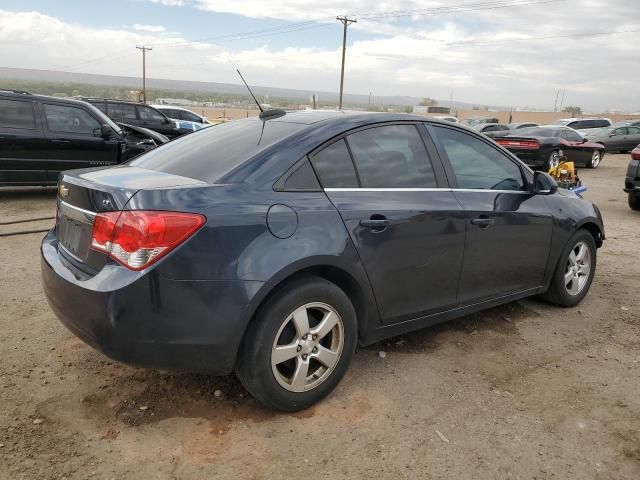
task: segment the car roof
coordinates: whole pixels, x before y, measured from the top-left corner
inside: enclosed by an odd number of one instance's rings
[[[445,125],[450,125],[452,123],[430,117],[401,113],[369,112],[342,110],[302,110],[298,111],[288,111],[283,115],[266,121],[277,122],[294,123],[298,124],[311,125],[317,124],[322,122],[327,123],[340,123],[343,121],[348,121],[354,123],[365,123],[368,121],[380,122],[409,120],[412,121],[433,122]]]
[[[78,105],[84,105],[86,106],[88,102],[78,99],[37,94],[33,94],[29,92],[17,90],[8,90],[0,89],[0,95],[5,96],[9,96],[22,99],[37,99],[49,101],[61,102]]]

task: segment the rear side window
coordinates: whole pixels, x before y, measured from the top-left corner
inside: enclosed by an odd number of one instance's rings
[[[4,99],[0,99],[0,126],[21,129],[35,129],[35,119],[32,102]]]
[[[358,188],[358,182],[349,151],[344,140],[342,139],[337,141],[310,157],[313,166],[324,188]]]
[[[387,125],[363,130],[347,136],[347,141],[363,188],[421,188],[436,187],[435,178],[427,152],[419,132],[415,125]]]
[[[458,188],[471,189],[511,190],[517,191],[526,190],[521,169],[514,162],[499,151],[486,143],[464,132],[442,127],[435,127],[437,137],[446,153],[457,180]]]
[[[606,127],[611,126],[611,123],[607,120],[600,120],[596,121],[596,126],[599,127]]]
[[[122,104],[112,103],[108,103],[107,106],[107,115],[114,120],[118,122],[122,122]]]
[[[48,128],[49,131],[70,133],[86,135],[94,135],[100,131],[101,126],[95,118],[83,109],[64,105],[60,105],[44,104],[44,110]]]
[[[146,153],[131,161],[129,165],[196,179],[208,182],[215,182],[229,172],[267,147],[304,128],[304,125],[285,122],[263,121],[256,119],[234,121],[204,129],[179,138]]]
[[[123,122],[132,121],[137,120],[135,106],[130,104],[121,104],[120,108],[121,107]]]

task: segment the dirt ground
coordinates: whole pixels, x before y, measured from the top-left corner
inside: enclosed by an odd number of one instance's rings
[[[591,291],[579,308],[559,309],[534,299],[517,302],[360,350],[343,382],[329,398],[310,410],[293,415],[268,412],[251,399],[235,379],[135,369],[115,363],[76,340],[54,317],[41,293],[38,249],[42,233],[0,238],[0,479],[265,479],[307,477],[341,479],[640,479],[640,256],[638,248],[640,213],[629,210],[622,186],[628,155],[607,155],[598,170],[580,170],[589,191],[585,196],[598,204],[603,212],[608,238],[599,253],[597,272]],[[54,215],[54,191],[49,189],[0,190],[0,221]],[[0,227],[0,232],[47,227],[50,219],[26,226]]]

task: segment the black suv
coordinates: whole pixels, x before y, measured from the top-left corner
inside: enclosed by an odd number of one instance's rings
[[[135,127],[138,131],[130,134],[121,128],[94,106],[82,101],[37,95],[15,90],[0,90],[0,185],[56,185],[60,171],[72,169],[118,164],[163,142],[156,134]]]
[[[171,139],[193,131],[192,129],[180,129],[176,122],[168,118],[165,114],[154,108],[144,104],[122,100],[112,99],[85,98],[81,99],[92,104],[104,113],[115,122],[146,128],[155,131],[164,135]]]

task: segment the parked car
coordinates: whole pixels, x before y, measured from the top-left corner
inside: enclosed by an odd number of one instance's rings
[[[590,168],[597,168],[601,162],[605,152],[604,145],[588,141],[571,128],[552,125],[526,129],[522,129],[499,138],[494,139],[497,143],[513,153],[530,167],[548,170],[557,166],[563,156],[577,165],[581,165]]]
[[[492,117],[487,117],[477,116],[475,117],[470,117],[464,120],[463,121],[462,123],[468,126],[472,127],[475,125],[483,123],[500,123],[500,119]]]
[[[607,152],[617,151],[624,152],[630,151],[640,144],[640,127],[634,127],[620,126],[622,127],[610,127],[606,128],[589,130],[578,132],[591,143],[597,143],[602,145]]]
[[[631,152],[631,159],[628,165],[625,181],[624,191],[628,194],[628,199],[629,207],[634,210],[640,210],[640,144]]]
[[[612,123],[609,119],[603,118],[587,118],[583,119],[575,118],[571,118],[567,119],[560,119],[552,123],[555,125],[564,126],[571,128],[575,130],[585,130],[589,129],[610,127]]]
[[[507,125],[503,124],[495,123],[479,123],[470,127],[476,131],[490,137],[491,138],[495,135],[503,135],[510,131],[510,129]]]
[[[267,111],[260,117],[240,120],[195,132],[119,167],[65,172],[60,181],[57,226],[44,237],[41,249],[44,292],[57,316],[76,336],[115,359],[136,365],[227,374],[234,370],[247,390],[268,407],[291,411],[309,407],[334,389],[347,370],[357,347],[538,293],[559,306],[576,306],[587,294],[595,272],[597,250],[605,238],[601,215],[596,206],[568,190],[560,189],[547,172],[533,172],[511,154],[483,136],[461,126],[413,115],[317,111],[273,114]]]
[[[0,95],[0,185],[56,185],[61,171],[87,167],[119,164],[140,153],[156,146],[146,142],[150,135],[131,136],[95,107],[85,102],[74,100],[31,94],[27,92],[1,90]]]
[[[91,98],[84,98],[82,99],[92,104],[116,122],[122,123],[145,128],[155,131],[171,139],[175,138],[194,131],[194,127],[181,128],[176,121],[172,121],[163,113],[148,105],[130,101],[109,99]]]
[[[152,107],[162,112],[171,119],[191,122],[200,124],[204,126],[209,125],[213,125],[213,123],[208,120],[206,116],[202,116],[188,109],[172,105],[154,104]]]

